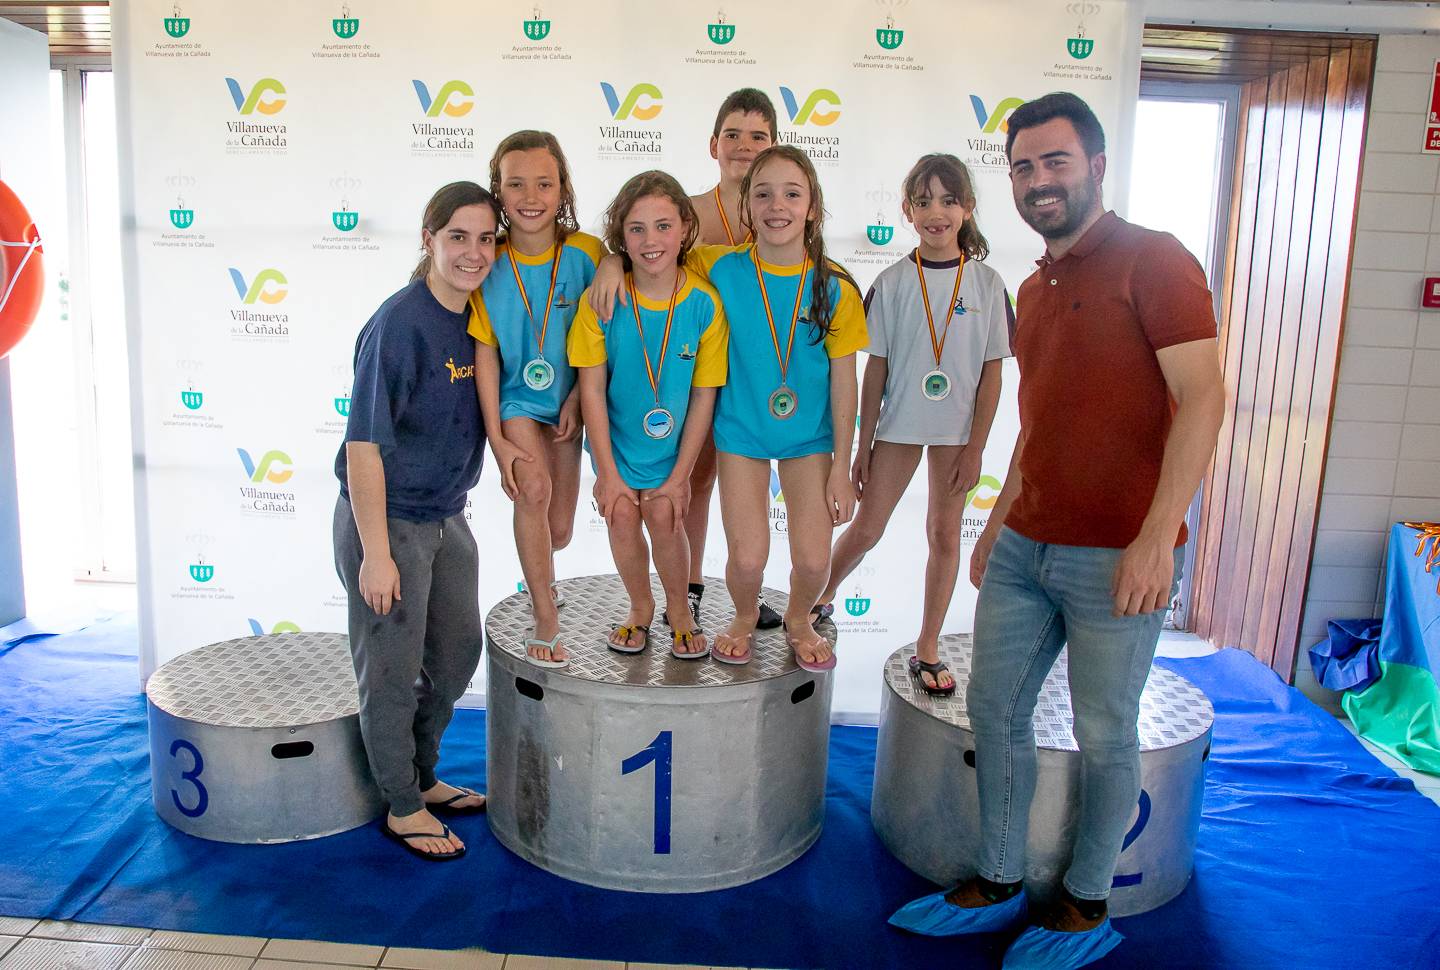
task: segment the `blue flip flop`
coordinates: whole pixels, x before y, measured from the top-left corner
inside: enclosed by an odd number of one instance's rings
[[[1060,932],[1033,925],[1027,928],[1010,946],[1005,953],[1002,964],[1003,970],[1076,970],[1102,958],[1122,942],[1124,938],[1107,919],[1093,929],[1082,932]]]
[[[905,931],[928,936],[946,936],[998,932],[1009,929],[1024,920],[1027,912],[1026,893],[1022,890],[1008,900],[981,907],[967,908],[948,903],[943,892],[916,899],[897,910],[888,920],[889,924]]]

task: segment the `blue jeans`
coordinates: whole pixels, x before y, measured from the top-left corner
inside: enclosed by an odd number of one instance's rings
[[[979,875],[1002,883],[1023,879],[1030,809],[1036,785],[1036,752],[1032,721],[1037,695],[1062,646],[1069,645],[1069,681],[1076,739],[1082,759],[1079,811],[1074,850],[1063,884],[1077,899],[1107,899],[1124,835],[1141,788],[1137,724],[1139,704],[1166,611],[1115,617],[1111,583],[1124,550],[1041,544],[1005,528],[993,547],[977,602],[973,663],[966,700],[974,736],[980,816]],[[1183,547],[1176,549],[1172,598],[1182,570]]]

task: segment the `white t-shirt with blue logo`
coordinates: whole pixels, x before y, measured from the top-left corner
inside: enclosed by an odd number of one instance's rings
[[[886,358],[888,371],[875,440],[918,445],[962,445],[968,442],[983,363],[1011,356],[1009,337],[1014,315],[1000,274],[984,263],[966,259],[956,304],[947,308],[960,260],[937,262],[922,260],[937,340],[944,332],[946,315],[951,317],[939,367],[950,380],[950,394],[938,402],[924,396],[921,380],[937,367],[913,252],[880,273],[866,298],[869,354]]]

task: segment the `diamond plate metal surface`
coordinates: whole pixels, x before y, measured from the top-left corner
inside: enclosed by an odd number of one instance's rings
[[[1140,703],[1138,733],[1142,752],[1178,746],[1203,736],[1213,723],[1213,706],[1201,690],[1175,673],[1152,666]],[[971,672],[971,637],[967,635],[948,635],[940,637],[939,658],[949,666],[958,687],[953,697],[933,697],[923,692],[907,670],[907,660],[914,652],[913,642],[889,655],[883,672],[888,687],[910,705],[956,727],[972,730],[964,697]],[[1072,730],[1072,714],[1067,678],[1069,650],[1063,650],[1042,685],[1032,720],[1038,748],[1079,751]]]
[[[163,665],[149,679],[145,688],[151,703],[173,716],[217,726],[267,728],[322,723],[358,713],[358,691],[346,634],[303,632],[250,637],[212,644],[187,653]]]
[[[565,602],[559,611],[562,642],[572,659],[566,668],[545,670],[546,675],[564,675],[591,682],[646,687],[722,687],[773,679],[799,670],[781,629],[755,632],[752,661],[744,665],[721,664],[710,657],[697,661],[677,660],[670,655],[670,632],[663,620],[664,594],[654,573],[650,580],[658,611],[651,625],[649,647],[640,655],[624,655],[608,649],[606,641],[611,629],[625,620],[628,599],[618,575],[610,574],[560,580]],[[528,593],[517,593],[503,599],[486,615],[485,628],[489,649],[504,652],[527,664],[524,642],[533,630]],[[735,611],[723,581],[708,576],[700,623],[711,640],[731,622]],[[789,597],[775,589],[765,588],[762,595],[769,605],[783,615]],[[817,632],[836,644],[838,631],[828,619],[817,626]]]

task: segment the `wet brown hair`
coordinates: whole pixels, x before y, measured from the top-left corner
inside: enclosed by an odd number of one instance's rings
[[[554,135],[549,132],[534,130],[520,130],[506,137],[497,145],[489,164],[490,191],[497,200],[500,196],[501,174],[501,163],[504,156],[512,152],[539,149],[547,150],[556,161],[560,186],[560,203],[556,215],[556,236],[555,243],[557,250],[563,245],[565,237],[579,228],[573,183],[567,160]],[[509,229],[509,222],[501,206],[500,227],[503,232]]]
[[[777,114],[771,99],[763,92],[755,88],[741,88],[728,95],[721,105],[717,113],[712,136],[718,138],[725,118],[731,113],[740,112],[744,114],[757,113],[768,123],[772,143],[778,141]]]
[[[933,153],[920,157],[902,182],[902,197],[912,205],[918,200],[929,198],[929,184],[932,178],[938,178],[945,189],[972,213],[958,231],[958,244],[967,259],[985,260],[989,253],[989,244],[979,229],[974,212],[976,201],[972,178],[967,167],[953,154]]]
[[[670,174],[657,170],[650,170],[634,176],[625,183],[604,214],[604,242],[610,251],[621,256],[628,272],[634,267],[624,244],[624,223],[634,205],[641,199],[654,196],[667,199],[675,203],[686,229],[676,264],[683,266],[687,255],[697,239],[699,231],[699,220],[693,205],[680,184]]]
[[[436,235],[448,224],[458,209],[472,205],[484,205],[489,207],[495,215],[498,225],[502,217],[501,206],[491,193],[476,183],[469,181],[456,181],[448,184],[437,190],[426,205],[422,218],[422,229]],[[428,249],[420,260],[411,277],[412,282],[427,276],[432,264],[432,257]]]
[[[770,146],[757,156],[741,184],[742,218],[746,227],[753,230],[754,221],[750,205],[750,189],[755,176],[768,162],[778,159],[790,160],[800,168],[808,183],[815,215],[812,219],[807,215],[804,231],[804,245],[813,269],[810,311],[811,343],[819,344],[832,330],[831,323],[834,313],[829,285],[832,278],[846,281],[859,292],[858,284],[844,268],[826,257],[823,236],[824,210],[822,194],[817,173],[811,160],[801,149],[788,144]]]

